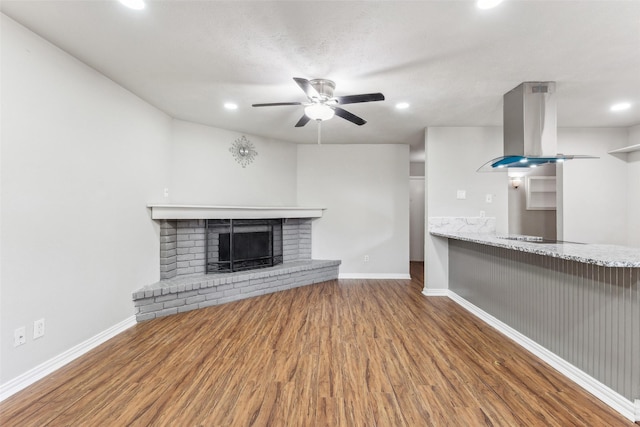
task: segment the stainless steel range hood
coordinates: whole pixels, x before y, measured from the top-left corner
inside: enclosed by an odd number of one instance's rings
[[[478,172],[507,170],[507,168],[527,168],[545,164],[561,162],[576,158],[595,158],[591,156],[557,154],[557,112],[555,92],[555,82],[524,82],[504,95],[503,120],[504,155],[488,162],[478,169]]]

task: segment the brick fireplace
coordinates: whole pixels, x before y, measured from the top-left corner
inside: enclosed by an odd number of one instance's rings
[[[160,220],[160,279],[169,279],[187,274],[206,273],[206,220]],[[311,218],[289,218],[282,221],[282,255],[284,263],[300,260],[311,259]]]
[[[167,205],[152,205],[152,218],[160,223],[160,281],[144,287],[132,294],[137,322],[243,299],[338,278],[340,260],[315,260],[311,259],[312,239],[312,221],[322,216],[322,208],[262,208]],[[276,219],[282,223],[282,263],[234,272],[213,272],[207,275],[207,257],[212,258],[212,250],[207,254],[207,247],[219,244],[207,238],[207,225],[224,223],[232,219],[239,219],[241,223],[247,223],[246,219]]]

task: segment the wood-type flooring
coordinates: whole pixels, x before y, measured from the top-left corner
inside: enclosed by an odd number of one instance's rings
[[[0,404],[0,426],[405,426],[635,426],[614,411],[447,298],[422,296],[421,264],[412,265],[414,280],[336,280],[140,323]]]

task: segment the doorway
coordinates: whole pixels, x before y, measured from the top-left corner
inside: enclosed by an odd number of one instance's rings
[[[409,223],[410,243],[410,262],[424,262],[425,228],[425,176],[412,176],[409,183],[410,187],[410,219]]]

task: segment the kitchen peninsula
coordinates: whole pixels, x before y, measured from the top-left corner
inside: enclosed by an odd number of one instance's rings
[[[607,267],[617,267],[640,268],[640,249],[621,246],[617,245],[589,244],[570,242],[551,242],[527,236],[498,236],[494,234],[445,231],[430,231],[431,235],[496,247],[567,260]]]
[[[549,242],[496,236],[494,228],[484,226],[485,219],[461,218],[430,218],[430,232],[439,247],[448,287],[439,294],[450,297],[539,356],[560,371],[632,420],[640,415],[640,319],[640,249],[613,245]],[[424,295],[437,295],[434,284],[427,284]]]

